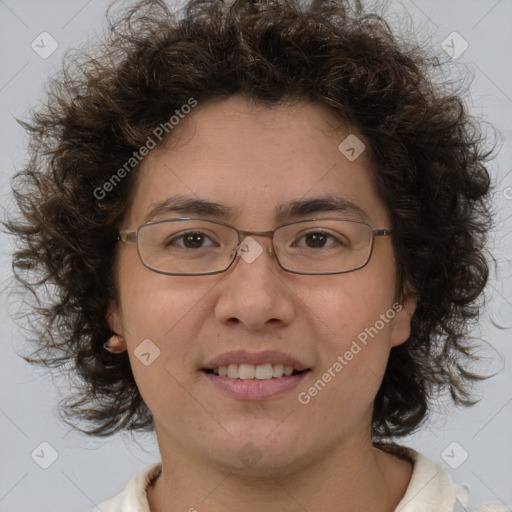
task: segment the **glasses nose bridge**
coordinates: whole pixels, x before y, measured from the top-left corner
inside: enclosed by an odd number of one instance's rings
[[[245,238],[249,235],[262,236],[272,238],[275,232],[275,230],[265,231],[255,231],[241,230],[237,230],[237,232],[240,238]]]
[[[238,242],[238,247],[241,247],[245,239],[251,236],[259,236],[269,238],[271,243],[270,242],[269,251],[270,253],[275,252],[273,245],[274,234],[276,230],[264,231],[260,231],[238,230],[237,228]]]

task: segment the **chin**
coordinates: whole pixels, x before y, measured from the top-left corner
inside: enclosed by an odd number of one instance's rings
[[[281,473],[286,474],[297,470],[300,462],[305,460],[304,446],[300,439],[284,432],[280,433],[279,439],[272,438],[271,430],[267,429],[259,432],[254,432],[250,435],[234,435],[229,440],[216,441],[212,443],[214,448],[209,455],[217,465],[228,471],[240,474],[249,474],[253,477],[260,475],[268,480],[269,472],[273,475]]]

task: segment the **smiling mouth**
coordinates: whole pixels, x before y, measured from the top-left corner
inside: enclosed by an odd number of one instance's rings
[[[308,369],[299,371],[289,366],[285,366],[280,364],[268,364],[255,365],[249,364],[232,364],[225,366],[221,366],[211,369],[203,369],[204,372],[222,377],[227,377],[232,379],[247,380],[268,380],[282,378],[300,374],[310,370]]]

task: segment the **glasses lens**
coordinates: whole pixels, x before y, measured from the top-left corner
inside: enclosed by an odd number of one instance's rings
[[[186,274],[207,273],[223,270],[230,264],[237,241],[237,232],[226,226],[207,221],[195,220],[167,220],[141,226],[138,233],[138,243],[140,256],[145,265],[154,270],[166,273]]]
[[[325,220],[306,221],[284,226],[276,231],[274,245],[279,260],[282,266],[288,270],[301,273],[314,274],[347,272],[364,266],[368,261],[371,251],[373,231],[369,225],[360,222],[324,219]]]

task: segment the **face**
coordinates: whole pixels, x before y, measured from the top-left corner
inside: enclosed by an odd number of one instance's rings
[[[244,453],[259,458],[258,467],[263,470],[307,465],[349,445],[369,441],[372,405],[384,373],[390,349],[408,339],[412,303],[397,305],[395,264],[390,236],[376,237],[370,263],[355,272],[331,275],[297,275],[281,269],[269,249],[270,239],[255,236],[263,250],[254,260],[238,258],[225,273],[199,276],[172,276],[152,272],[141,263],[135,244],[120,243],[117,252],[119,300],[109,313],[110,326],[125,340],[137,385],[154,418],[161,449],[178,450],[187,457],[234,471],[244,469]],[[146,221],[182,217],[202,217],[225,222],[241,230],[268,231],[280,223],[324,216],[366,221],[377,229],[390,229],[390,216],[372,181],[366,152],[351,162],[337,147],[350,134],[364,138],[341,124],[326,107],[314,104],[270,108],[253,106],[240,96],[234,97],[196,107],[175,129],[178,136],[169,145],[153,149],[143,162],[123,228],[133,230]],[[232,351],[245,351],[249,358],[267,350],[282,353],[262,356],[270,361],[289,356],[308,369],[297,376],[275,378],[270,381],[238,381],[250,392],[259,384],[261,393],[249,396],[233,393],[233,378],[225,388],[218,383],[230,377],[217,377],[204,371],[209,361]],[[328,196],[356,204],[361,211],[316,211],[286,219],[275,218],[276,208],[292,201],[306,201]],[[161,209],[148,219],[155,206],[178,194],[182,197],[219,203],[231,210],[220,217],[202,212]]]

